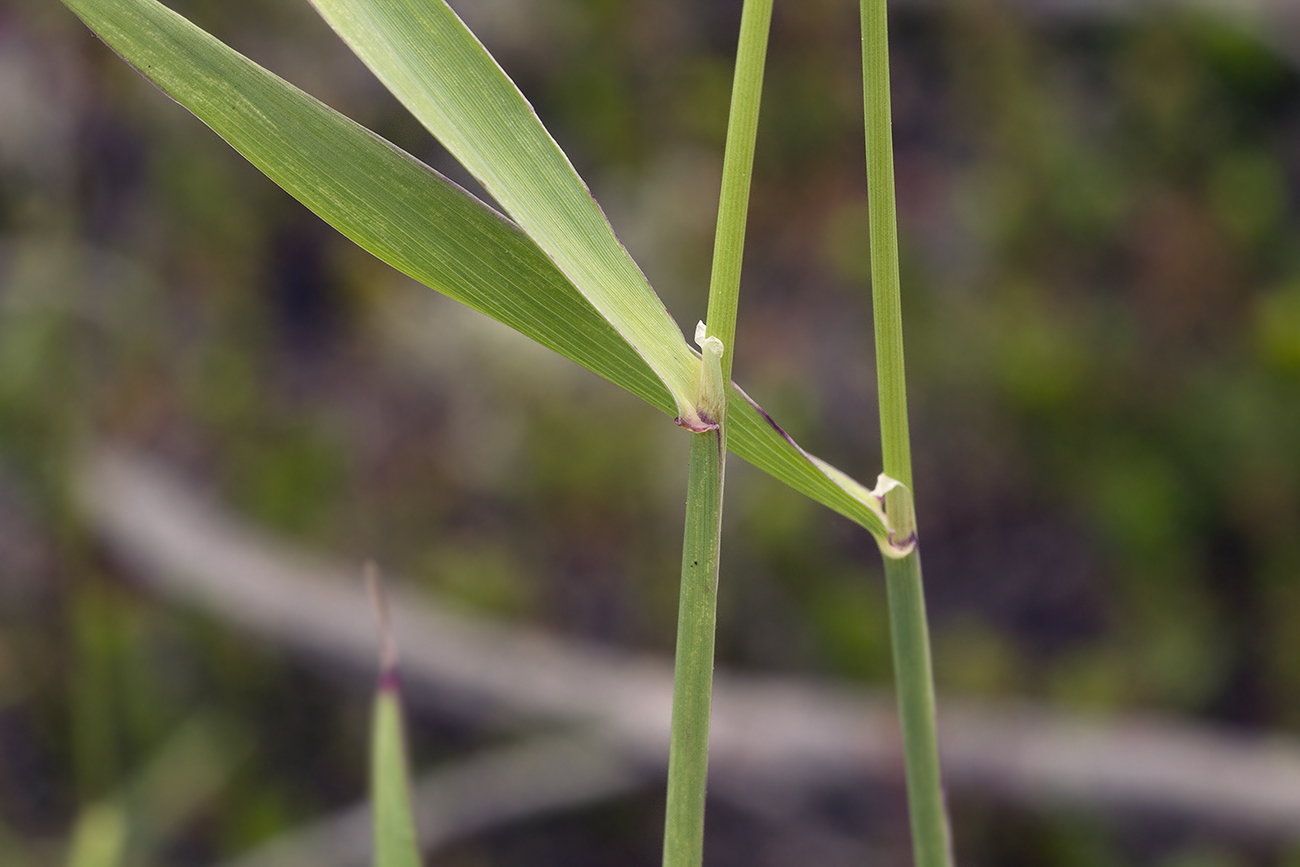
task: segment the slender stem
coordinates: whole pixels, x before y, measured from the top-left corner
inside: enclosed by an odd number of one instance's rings
[[[722,340],[725,350],[722,360],[724,382],[730,382],[747,213],[762,86],[773,0],[746,0],[743,8],[730,112],[706,321],[708,334]]]
[[[664,867],[698,867],[702,862],[703,836],[722,510],[726,451],[726,385],[731,377],[746,219],[772,0],[746,0],[742,15],[725,156],[707,316],[707,342],[721,341],[721,354],[703,345],[699,407],[717,422],[719,429],[691,435],[675,670],[663,860]]]
[[[904,368],[896,212],[892,147],[886,0],[861,0],[863,43],[864,96],[873,300],[884,472],[908,487],[888,493],[885,506],[892,522],[903,534],[916,529],[911,492],[912,476]],[[940,772],[932,669],[918,544],[916,551],[901,560],[885,559],[896,684],[903,741],[915,865],[919,867],[947,867],[952,864],[950,838]]]
[[[688,490],[676,654],[663,859],[664,867],[699,867],[702,853],[716,613],[717,584],[725,450],[722,429],[691,435]]]
[[[884,558],[897,696],[902,730],[909,809],[915,864],[919,867],[948,867],[953,864],[937,743],[936,715],[929,642],[919,550],[900,560]]]
[[[863,39],[864,103],[870,227],[872,289],[884,472],[911,488],[912,476],[904,368],[898,246],[891,127],[886,0],[861,0]]]

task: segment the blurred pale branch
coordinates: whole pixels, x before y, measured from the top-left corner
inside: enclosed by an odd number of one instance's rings
[[[1278,736],[1248,737],[1186,722],[1154,718],[1093,719],[1028,705],[991,706],[950,698],[941,702],[942,751],[951,788],[991,794],[1035,808],[1064,803],[1103,810],[1154,810],[1273,839],[1300,840],[1300,741]],[[101,445],[88,452],[74,477],[75,493],[94,532],[151,589],[208,611],[270,641],[370,674],[378,648],[356,569],[277,543],[218,510],[161,468],[130,452]],[[595,743],[612,745],[638,766],[655,767],[666,753],[672,677],[668,661],[605,649],[449,612],[431,600],[393,589],[394,629],[403,650],[404,677],[410,702],[507,730],[542,723],[589,727]],[[712,739],[714,778],[723,789],[730,777],[792,793],[828,783],[869,776],[901,782],[901,759],[893,710],[885,698],[847,686],[721,671],[717,674]]]
[[[598,803],[662,783],[662,770],[634,760],[587,729],[577,734],[542,735],[439,766],[414,782],[412,795],[422,849],[426,854],[476,833],[518,821]],[[361,803],[281,835],[220,867],[360,867],[369,863],[371,831],[369,805]],[[787,799],[748,785],[742,777],[732,776],[713,781],[710,792],[779,830],[822,867],[874,863],[868,845],[838,830],[798,816]]]
[[[627,760],[622,751],[602,746],[595,738],[566,735],[547,735],[444,765],[413,782],[412,796],[421,846],[427,852],[481,831],[513,821],[606,800],[639,788],[649,776],[641,766]],[[369,863],[371,852],[371,817],[368,805],[364,803],[283,835],[222,867],[359,867]]]

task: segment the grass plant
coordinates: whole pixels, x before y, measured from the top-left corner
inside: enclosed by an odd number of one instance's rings
[[[690,433],[688,487],[663,864],[690,867],[701,863],[722,498],[727,449],[869,530],[885,558],[917,863],[928,867],[950,863],[935,743],[934,705],[911,493],[891,164],[884,0],[863,0],[864,68],[872,222],[871,244],[885,470],[873,490],[805,451],[731,380],[744,232],[772,1],[745,0],[729,124],[707,319],[696,331],[696,353],[622,246],[588,189],[514,84],[443,0],[313,0],[318,11],[380,79],[482,184],[506,212],[498,213],[404,152],[253,63],[154,0],[63,0],[119,55],[219,134],[269,177],[348,237],[393,267],[529,336],[660,408]],[[381,867],[404,867],[415,862],[395,681],[387,664],[376,707],[374,752],[377,853]]]

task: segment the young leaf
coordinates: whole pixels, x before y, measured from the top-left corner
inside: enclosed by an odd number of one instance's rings
[[[375,700],[373,722],[371,799],[373,815],[375,867],[420,867],[420,859],[412,814],[399,695],[396,676],[381,681]]]
[[[361,247],[409,276],[504,323],[626,389],[670,415],[679,405],[644,358],[592,305],[518,227],[406,153],[240,55],[155,0],[63,0],[110,47],[168,95],[196,115],[276,183]],[[740,457],[868,529],[888,556],[903,556],[912,548],[909,539],[893,540],[881,506],[866,488],[803,450],[733,383],[729,409],[729,447]],[[694,402],[701,357],[679,340],[680,366],[689,370],[690,403]]]
[[[421,860],[412,808],[403,728],[396,646],[391,631],[377,572],[373,564],[366,564],[366,582],[376,614],[381,635],[382,657],[372,721],[371,780],[371,802],[373,829],[374,867],[420,867]]]

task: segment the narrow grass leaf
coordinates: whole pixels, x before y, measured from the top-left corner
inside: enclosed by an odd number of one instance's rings
[[[639,352],[673,395],[683,425],[700,427],[694,403],[698,367],[679,328],[614,233],[592,194],[514,83],[443,0],[311,0],[320,13],[379,78],[476,178],[585,296]]]
[[[402,714],[395,672],[386,672],[376,695],[373,718],[371,769],[371,802],[373,819],[375,867],[420,867],[420,858],[412,811],[406,752],[402,728]]]
[[[206,123],[267,176],[357,244],[405,274],[505,324],[622,387],[672,416],[678,404],[646,361],[517,226],[411,156],[239,54],[154,0],[63,0],[108,45],[158,87]],[[880,505],[864,487],[804,451],[734,383],[729,408],[728,446],[736,455],[868,529],[891,557],[903,550],[889,541],[889,528]],[[681,342],[682,365],[691,369],[692,403],[701,357]]]
[[[554,264],[514,225],[424,164],[239,54],[154,0],[68,0],[67,5],[125,60],[221,136],[267,176],[356,243],[404,273],[504,323],[669,412],[674,402],[645,363],[555,268]]]
[[[371,758],[371,804],[373,831],[374,867],[420,867],[419,847],[411,800],[407,753],[403,731],[400,681],[397,649],[377,568],[373,563],[366,563],[365,584],[373,606],[380,634],[381,648],[380,673],[373,711]]]

